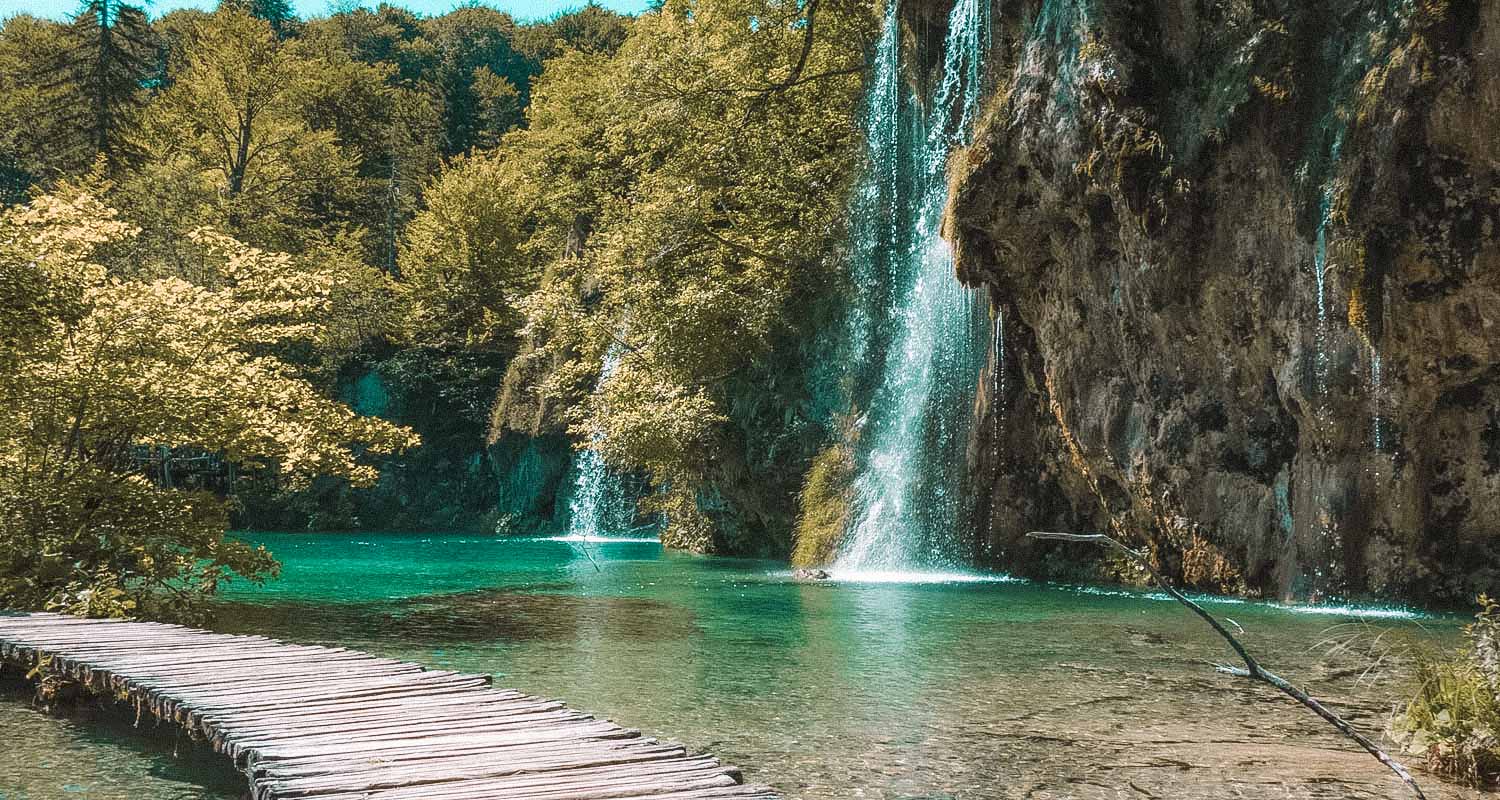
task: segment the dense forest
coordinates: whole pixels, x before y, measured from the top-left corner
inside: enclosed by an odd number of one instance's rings
[[[223,540],[225,527],[344,529],[421,525],[507,534],[548,527],[575,442],[594,441],[613,470],[638,477],[643,513],[671,545],[703,551],[787,553],[802,475],[836,424],[837,405],[820,401],[807,349],[838,314],[844,198],[859,162],[857,116],[866,55],[879,21],[868,5],[833,1],[797,7],[766,0],[673,1],[634,19],[592,6],[533,24],[478,5],[427,18],[388,5],[299,20],[285,2],[226,0],[213,13],[182,9],[156,17],[119,0],[91,0],[67,23],[15,14],[0,29],[0,161],[7,207],[0,219],[6,418],[0,425],[0,595],[15,603],[108,614],[155,602],[184,607],[233,572],[257,577],[275,569],[269,555]],[[601,382],[600,363],[613,351],[619,367]]]

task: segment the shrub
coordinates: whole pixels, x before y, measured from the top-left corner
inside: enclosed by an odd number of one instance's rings
[[[1458,652],[1446,655],[1418,654],[1416,673],[1417,683],[1415,695],[1393,722],[1393,733],[1411,755],[1425,757],[1430,770],[1474,786],[1493,785],[1500,775],[1500,667],[1500,604],[1481,594],[1476,621],[1465,628],[1466,644]]]

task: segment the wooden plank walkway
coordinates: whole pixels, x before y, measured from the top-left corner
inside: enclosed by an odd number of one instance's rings
[[[325,800],[589,800],[613,798],[776,800],[769,788],[742,785],[738,771],[714,759],[567,708],[562,703],[489,687],[489,677],[441,671],[345,649],[295,645],[259,636],[229,635],[158,623],[94,620],[39,613],[0,615],[0,660],[28,667],[49,658],[48,670],[77,680],[92,691],[133,704],[138,713],[174,722],[230,758],[248,776],[253,800],[296,798]]]

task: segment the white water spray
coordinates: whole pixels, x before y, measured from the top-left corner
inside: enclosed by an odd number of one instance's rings
[[[881,234],[858,243],[857,251],[886,248],[864,265],[885,264],[889,299],[872,319],[889,330],[878,383],[868,406],[859,474],[855,481],[852,522],[834,572],[904,572],[955,567],[962,562],[955,543],[962,518],[962,449],[966,442],[968,409],[977,383],[984,334],[981,304],[955,278],[951,248],[939,233],[947,197],[946,165],[951,151],[965,142],[977,112],[983,60],[989,37],[988,0],[959,0],[949,17],[941,80],[927,108],[902,100],[896,8],[890,7],[876,58],[875,81],[866,120],[871,166],[861,193],[894,200],[880,204],[886,211],[884,225],[856,227],[856,235]],[[903,115],[912,115],[919,131],[903,134]],[[911,180],[900,181],[903,167]]]
[[[596,431],[591,436],[590,446],[575,455],[573,490],[568,502],[569,518],[567,533],[558,540],[581,542],[656,541],[655,537],[629,537],[634,516],[633,503],[617,473],[605,463],[598,450],[603,441],[603,434]],[[612,343],[603,359],[597,386],[603,387],[614,374],[621,360],[621,347]]]

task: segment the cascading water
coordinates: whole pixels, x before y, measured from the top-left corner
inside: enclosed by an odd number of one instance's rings
[[[897,572],[953,568],[963,561],[956,542],[963,523],[963,472],[967,427],[988,329],[983,305],[955,279],[951,248],[939,233],[947,197],[946,164],[951,151],[965,142],[979,103],[982,64],[989,37],[988,0],[959,0],[949,17],[940,84],[926,105],[913,98],[901,73],[898,18],[894,4],[887,9],[865,121],[870,165],[856,202],[856,278],[881,286],[871,299],[869,352],[875,359],[875,380],[861,431],[859,473],[855,480],[851,522],[834,569],[847,572]]]
[[[1331,178],[1323,190],[1319,206],[1319,220],[1314,242],[1313,267],[1316,295],[1316,315],[1313,341],[1315,349],[1313,362],[1314,420],[1318,429],[1327,432],[1332,422],[1328,412],[1329,358],[1329,338],[1326,287],[1326,275],[1328,268],[1328,229],[1330,225],[1335,189]],[[1318,555],[1313,573],[1316,585],[1313,590],[1315,594],[1334,593],[1329,581],[1338,572],[1339,554],[1342,549],[1341,539],[1338,529],[1330,523],[1328,513],[1320,513],[1315,522],[1323,541],[1324,551]],[[1337,164],[1339,141],[1336,137],[1330,163]],[[1328,499],[1324,497],[1321,504],[1326,505]]]
[[[1373,448],[1378,453],[1384,452],[1385,447],[1384,436],[1384,425],[1382,417],[1384,385],[1382,357],[1378,349],[1372,343],[1369,349],[1370,361],[1370,394],[1372,409],[1371,431]]]
[[[635,514],[634,506],[619,475],[606,464],[598,451],[603,435],[596,432],[591,439],[589,447],[578,452],[574,461],[574,485],[568,504],[569,520],[567,533],[560,539],[583,542],[621,540],[621,533],[630,533]],[[621,355],[619,345],[611,345],[602,361],[598,385],[604,386],[618,367]]]
[[[874,69],[867,95],[864,124],[868,166],[851,204],[850,221],[853,283],[857,296],[850,308],[847,336],[849,363],[864,364],[871,349],[879,346],[876,315],[888,305],[886,282],[896,250],[904,246],[898,220],[901,216],[902,120],[910,100],[901,90],[897,6],[894,0],[887,7],[881,36],[877,44]]]
[[[1005,321],[1003,308],[996,308],[994,314],[994,337],[992,361],[993,367],[993,384],[992,388],[993,416],[997,427],[1004,418],[1006,410],[1006,354]],[[998,449],[998,436],[995,436],[995,445]]]

